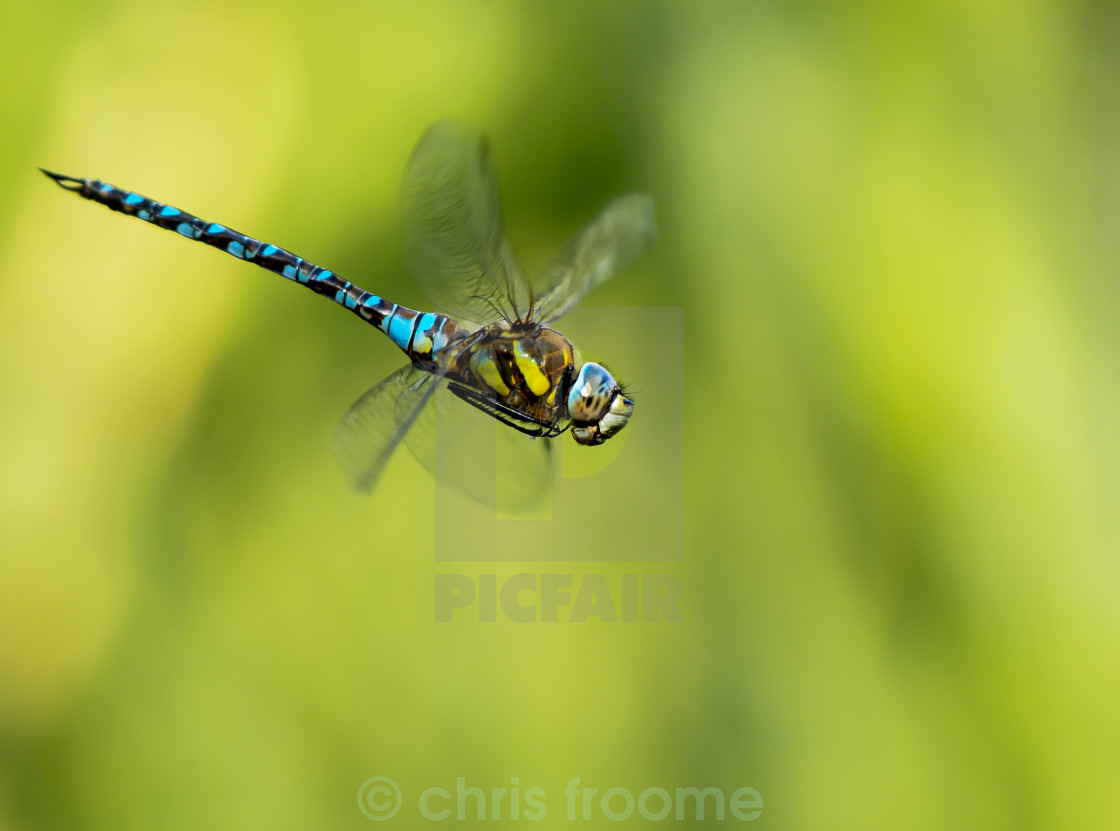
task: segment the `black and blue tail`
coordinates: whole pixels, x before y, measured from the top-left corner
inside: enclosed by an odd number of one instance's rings
[[[284,249],[265,243],[216,223],[208,222],[172,206],[159,203],[137,193],[125,191],[96,179],[79,179],[39,169],[63,188],[111,209],[178,233],[186,238],[199,241],[298,283],[350,310],[382,331],[413,360],[432,361],[455,334],[456,324],[442,314],[417,312],[387,301]]]

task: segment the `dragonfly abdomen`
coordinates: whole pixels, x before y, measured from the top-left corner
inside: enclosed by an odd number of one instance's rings
[[[109,208],[216,248],[300,284],[350,310],[385,333],[393,342],[414,360],[436,360],[440,352],[455,332],[455,324],[443,315],[432,313],[421,313],[398,305],[362,289],[334,273],[273,244],[263,242],[217,223],[209,222],[180,209],[95,179],[80,179],[52,173],[42,171],[64,188]]]
[[[389,339],[414,360],[423,361],[438,361],[443,349],[457,332],[457,325],[449,318],[442,314],[417,311],[381,300],[377,306],[370,308],[367,301],[365,307],[370,309],[371,317],[366,317],[359,308],[359,313],[383,331]],[[380,320],[375,322],[371,315],[380,315]]]

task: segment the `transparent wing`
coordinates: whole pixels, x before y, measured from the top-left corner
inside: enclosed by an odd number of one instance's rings
[[[656,221],[653,198],[646,194],[630,194],[613,199],[562,251],[540,281],[533,318],[544,324],[557,319],[573,307],[589,292],[650,247],[656,238]]]
[[[394,372],[363,395],[345,413],[336,431],[333,449],[355,488],[364,492],[372,490],[392,454],[419,416],[430,403],[439,386],[438,377],[409,365]]]
[[[345,413],[335,433],[334,451],[356,489],[365,492],[372,490],[396,448],[403,442],[420,463],[438,480],[478,502],[512,513],[530,513],[550,491],[553,470],[552,445],[549,439],[531,439],[458,398],[447,389],[447,380],[409,365],[393,373],[358,399]]]
[[[528,310],[530,292],[506,240],[497,174],[486,138],[471,127],[452,121],[441,121],[431,127],[420,140],[407,167],[402,189],[406,234],[410,250],[411,266],[433,302],[444,312],[476,324],[491,323],[504,315],[514,320]]]
[[[415,457],[440,482],[482,504],[499,508],[508,513],[530,513],[549,494],[553,478],[553,449],[551,440],[544,438],[530,438],[457,397],[448,389],[446,381],[441,381],[431,403],[422,410],[405,437],[406,444]]]

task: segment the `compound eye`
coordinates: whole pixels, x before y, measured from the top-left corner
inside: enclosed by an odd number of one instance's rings
[[[618,390],[618,384],[610,373],[601,365],[590,362],[583,365],[578,374],[568,395],[568,406],[569,416],[574,420],[580,422],[597,422],[607,413]]]

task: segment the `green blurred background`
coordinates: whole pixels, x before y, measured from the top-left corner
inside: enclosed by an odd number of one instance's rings
[[[0,828],[364,828],[357,787],[374,775],[392,776],[411,799],[424,787],[539,785],[548,793],[546,827],[564,827],[562,788],[575,775],[588,787],[754,786],[766,801],[760,825],[775,829],[1120,828],[1120,633],[1117,222],[1120,212],[1120,87],[1114,3],[957,1],[952,3],[512,2],[442,3],[5,3],[0,186]],[[684,434],[655,437],[684,447],[684,551],[679,563],[549,565],[557,572],[672,572],[684,586],[683,623],[434,623],[432,514],[428,477],[401,453],[372,499],[350,494],[327,448],[335,420],[362,390],[401,364],[395,349],[336,308],[247,265],[60,192],[34,168],[102,178],[290,248],[395,301],[423,305],[401,249],[396,194],[409,151],[428,123],[451,115],[483,127],[495,142],[514,247],[537,268],[612,194],[638,188],[656,195],[662,230],[656,252],[588,299],[588,305],[683,307]],[[518,538],[463,542],[480,552],[532,543]],[[394,827],[424,826],[407,802]],[[628,377],[639,390],[681,380]]]

